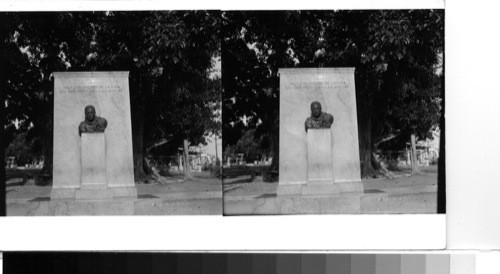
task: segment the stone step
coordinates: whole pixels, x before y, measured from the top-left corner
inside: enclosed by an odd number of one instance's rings
[[[113,197],[113,193],[111,190],[107,189],[90,188],[86,188],[84,189],[80,189],[75,191],[75,199],[78,200],[99,200],[112,199]]]

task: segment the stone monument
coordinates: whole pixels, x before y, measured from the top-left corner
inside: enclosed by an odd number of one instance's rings
[[[356,102],[354,80],[354,68],[299,68],[297,69],[280,69],[280,134],[279,177],[278,196],[289,195],[335,195],[343,193],[363,193],[363,187],[361,181],[360,170]]]
[[[81,200],[110,199],[117,197],[137,197],[137,191],[135,186],[133,168],[131,118],[128,79],[128,72],[54,72],[54,140],[53,185],[50,200],[71,199]]]

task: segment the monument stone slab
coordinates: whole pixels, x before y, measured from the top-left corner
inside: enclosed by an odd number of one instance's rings
[[[307,184],[324,184],[333,183],[332,155],[331,144],[331,133],[330,129],[310,129],[307,133],[307,164],[308,170]]]
[[[354,68],[295,68],[291,69],[280,69],[280,107],[279,180],[278,195],[303,194],[325,194],[318,190],[310,188],[321,180],[328,181],[329,176],[333,176],[333,183],[325,184],[331,187],[327,192],[362,192],[363,188],[361,184],[355,89]],[[330,131],[330,145],[326,144],[328,137],[321,135],[317,129],[310,129],[306,131],[304,127],[304,120],[311,115],[311,103],[316,101],[320,103],[324,112],[330,114],[335,118],[330,129],[319,129],[323,131]],[[317,182],[311,185],[309,177]],[[314,133],[314,141],[310,139]],[[311,150],[308,158],[308,148]],[[315,170],[314,176],[310,171]]]
[[[106,177],[105,137],[104,133],[84,133],[81,137],[81,171],[81,188],[107,188]]]
[[[133,168],[131,117],[128,78],[128,72],[54,72],[54,132],[53,183],[51,199],[66,198],[75,198],[77,190],[81,191],[79,198],[91,197],[97,192],[102,193],[104,197],[137,197],[137,191],[135,186]],[[85,118],[84,109],[90,105],[94,106],[96,115],[107,118],[107,126],[104,133],[84,133],[79,136],[79,125]]]

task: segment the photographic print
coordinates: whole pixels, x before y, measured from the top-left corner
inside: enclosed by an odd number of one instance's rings
[[[5,101],[4,139],[6,166],[6,206],[8,216],[97,215],[187,215],[222,214],[222,196],[220,174],[222,151],[221,134],[220,11],[107,11],[85,12],[10,12],[0,14],[2,29],[2,83]]]
[[[426,214],[445,213],[444,124],[444,10],[412,10],[222,11],[222,35],[223,167],[224,215],[277,214]]]

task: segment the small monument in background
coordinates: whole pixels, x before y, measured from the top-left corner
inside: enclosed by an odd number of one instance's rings
[[[280,141],[278,197],[283,197],[288,195],[305,197],[312,196],[337,195],[344,193],[356,193],[361,194],[363,190],[360,174],[358,135],[355,92],[354,83],[354,68],[301,68],[297,69],[280,69]]]
[[[131,118],[128,79],[128,72],[55,72],[54,77],[54,142],[53,185],[51,195],[51,200],[56,201],[63,199],[90,200],[104,200],[119,197],[137,197],[137,191],[135,186],[133,168]],[[85,119],[82,123],[82,110],[84,110]]]

